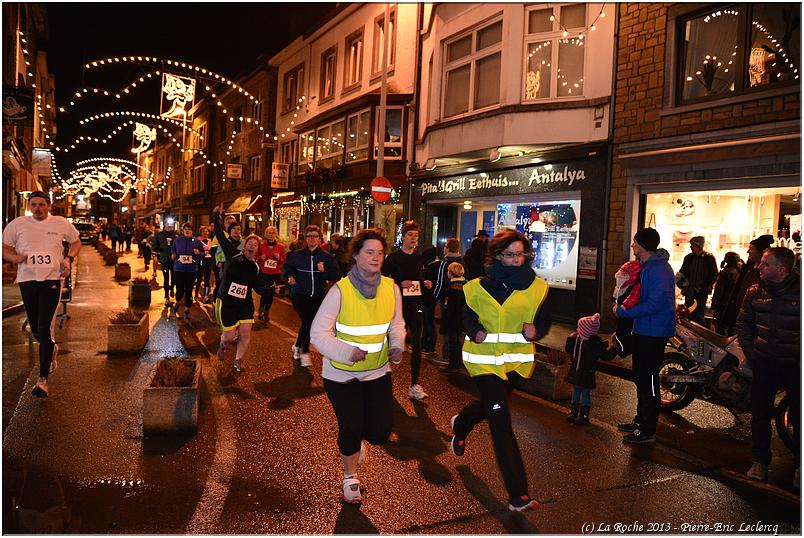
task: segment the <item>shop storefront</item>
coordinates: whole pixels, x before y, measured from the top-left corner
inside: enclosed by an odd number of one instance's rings
[[[549,305],[555,319],[572,322],[597,310],[599,260],[605,214],[606,146],[597,145],[594,149],[587,146],[551,156],[545,155],[529,159],[529,164],[507,168],[488,168],[483,170],[475,166],[467,168],[462,175],[416,179],[423,226],[421,246],[436,245],[440,250],[449,237],[458,237],[464,254],[478,230],[485,229],[490,236],[504,228],[516,229],[528,237],[536,253],[531,267],[550,284]]]

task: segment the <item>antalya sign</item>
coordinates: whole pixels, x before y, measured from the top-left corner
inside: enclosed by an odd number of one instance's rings
[[[426,198],[441,194],[454,194],[459,197],[461,193],[469,192],[474,194],[491,195],[510,192],[549,191],[559,191],[569,189],[577,189],[587,182],[587,172],[585,168],[572,165],[546,165],[544,166],[530,167],[499,171],[489,174],[483,173],[422,182],[421,187],[422,196]]]

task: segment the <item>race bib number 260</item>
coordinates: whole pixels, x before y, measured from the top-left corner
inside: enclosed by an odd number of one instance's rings
[[[228,291],[228,294],[234,297],[241,299],[245,299],[247,295],[248,286],[242,285],[232,282]]]

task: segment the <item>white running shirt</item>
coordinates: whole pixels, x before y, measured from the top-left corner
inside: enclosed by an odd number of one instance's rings
[[[75,227],[64,218],[60,216],[49,215],[44,221],[38,221],[32,216],[23,216],[15,218],[3,231],[3,243],[14,248],[17,253],[27,255],[26,261],[17,265],[17,276],[15,282],[58,280],[63,267],[63,241],[73,243],[79,240],[79,234]]]

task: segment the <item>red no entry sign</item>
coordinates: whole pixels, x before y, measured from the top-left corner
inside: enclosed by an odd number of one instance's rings
[[[392,187],[390,181],[385,177],[379,176],[371,181],[371,193],[374,200],[381,203],[387,202],[391,196]]]

